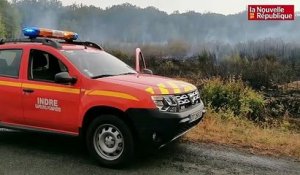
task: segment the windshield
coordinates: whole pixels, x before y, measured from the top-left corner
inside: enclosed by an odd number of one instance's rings
[[[89,77],[94,78],[99,78],[103,77],[121,75],[132,74],[136,74],[136,71],[135,71],[130,67],[126,64],[117,58],[103,51],[88,50],[86,49],[84,50],[66,50],[62,51],[64,55],[68,57],[69,59],[80,71],[81,72]]]

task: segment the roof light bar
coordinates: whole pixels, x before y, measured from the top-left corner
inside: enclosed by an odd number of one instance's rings
[[[27,27],[22,30],[24,35],[30,38],[44,37],[49,38],[53,38],[65,40],[74,40],[78,39],[78,34],[73,32],[66,31],[62,31],[50,29],[43,28],[31,27]]]

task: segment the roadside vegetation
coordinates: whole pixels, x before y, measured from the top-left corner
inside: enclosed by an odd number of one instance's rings
[[[287,115],[281,119],[278,117],[269,117],[270,113],[267,109],[268,101],[264,99],[263,94],[254,90],[248,86],[239,79],[232,78],[228,80],[222,80],[218,78],[207,79],[199,83],[203,84],[202,91],[202,97],[206,104],[207,108],[207,113],[203,122],[186,135],[184,139],[186,141],[215,143],[248,149],[252,152],[262,154],[269,154],[277,156],[289,156],[300,159],[300,132],[299,125],[296,121],[292,121]]]
[[[260,152],[281,155],[294,156],[300,160],[300,48],[298,27],[300,23],[297,19],[292,23],[281,25],[281,23],[249,23],[245,21],[245,13],[227,16],[209,13],[205,14],[190,12],[181,14],[177,12],[169,15],[154,8],[142,9],[129,4],[125,4],[106,9],[102,9],[92,6],[77,5],[63,6],[60,0],[13,0],[9,2],[5,0],[0,0],[0,38],[12,38],[20,36],[20,29],[25,26],[53,27],[63,30],[72,30],[80,33],[81,39],[94,39],[95,42],[103,44],[106,50],[124,61],[130,65],[134,64],[134,50],[137,46],[142,48],[148,66],[156,74],[183,79],[196,85],[200,90],[208,111],[203,124],[200,125],[184,138],[191,141],[212,142],[243,147]],[[275,38],[262,38],[262,36],[272,37],[271,33],[275,33]],[[281,33],[283,38],[277,38]],[[287,25],[291,27],[281,28]]]
[[[198,142],[215,143],[225,145],[234,146],[234,147],[246,149],[254,153],[263,154],[273,155],[279,157],[279,156],[292,157],[300,160],[300,135],[299,131],[289,129],[290,124],[289,121],[284,121],[275,127],[276,126],[265,126],[257,125],[257,123],[248,120],[244,118],[233,117],[232,113],[228,114],[221,112],[217,112],[208,108],[208,111],[203,122],[191,131],[192,132],[187,133],[183,139],[184,141],[193,142]]]

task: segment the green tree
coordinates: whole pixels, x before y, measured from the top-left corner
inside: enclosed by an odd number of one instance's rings
[[[6,34],[5,29],[5,27],[2,21],[2,17],[0,13],[0,38],[4,38]]]
[[[20,15],[17,9],[10,3],[6,0],[1,0],[0,3],[0,35],[2,35],[2,37],[11,38],[18,36],[19,36],[20,30],[20,24],[21,20]]]

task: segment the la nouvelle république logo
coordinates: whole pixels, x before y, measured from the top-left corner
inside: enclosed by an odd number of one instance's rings
[[[248,5],[248,20],[294,20],[295,18],[294,5]]]

